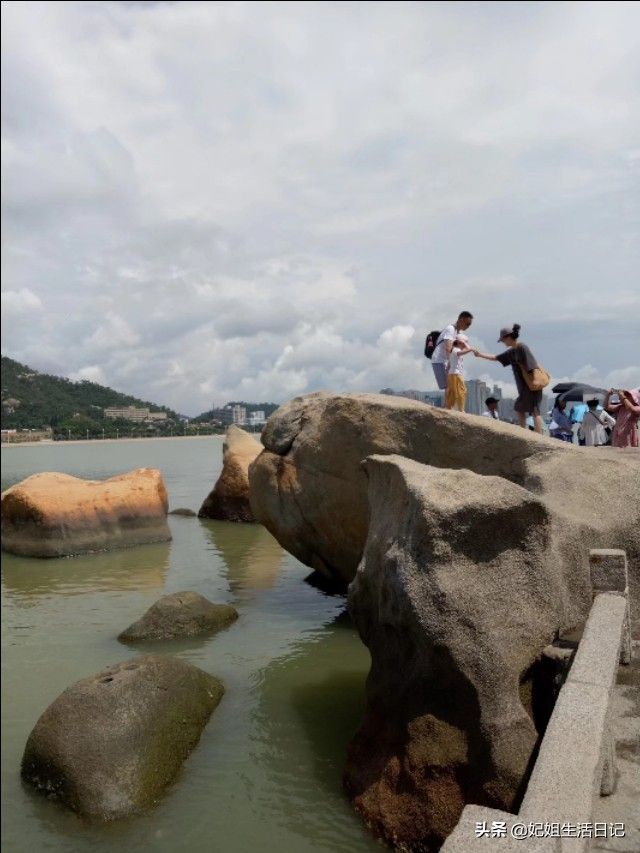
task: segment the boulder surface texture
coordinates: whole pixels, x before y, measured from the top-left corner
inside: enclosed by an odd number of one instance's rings
[[[223,695],[223,687],[216,678],[185,662],[171,657],[147,656],[132,659],[108,668],[67,688],[44,712],[29,736],[22,761],[22,778],[48,797],[58,800],[81,815],[96,821],[109,821],[141,813],[156,803],[200,738],[201,732]]]
[[[227,430],[223,447],[223,465],[221,473],[214,487],[201,506],[198,517],[239,522],[255,522],[249,501],[249,490],[248,469],[250,464],[262,450],[262,445],[251,435],[232,424]]]
[[[527,490],[503,478],[479,475],[466,470],[443,470],[392,455],[371,457],[366,461],[371,509],[369,534],[360,566],[349,590],[349,609],[372,658],[364,723],[350,746],[344,780],[355,806],[379,835],[417,850],[436,849],[455,826],[467,801],[509,810],[513,807],[538,738],[536,713],[526,681],[531,667],[558,630],[577,624],[591,605],[590,591],[584,584],[580,531],[566,529],[560,536],[556,520],[543,501]]]
[[[171,536],[167,521],[168,499],[160,471],[153,469],[142,468],[102,481],[83,480],[66,474],[49,472],[33,475],[3,492],[1,497],[2,545],[4,550],[20,555],[34,557],[56,557],[169,540]]]
[[[640,565],[640,455],[621,451],[596,453],[485,418],[441,410],[414,401],[382,395],[332,395],[321,393],[294,399],[272,415],[263,434],[264,451],[250,467],[251,501],[255,515],[296,558],[349,587],[349,609],[371,656],[364,721],[350,748],[343,782],[366,823],[392,844],[416,851],[437,850],[468,802],[509,810],[517,806],[545,720],[535,682],[543,649],[560,633],[579,627],[586,619],[592,600],[588,557],[590,548],[623,547],[629,555],[631,610],[639,611],[638,580]]]
[[[186,591],[165,595],[152,605],[142,617],[119,635],[118,639],[124,641],[151,640],[166,640],[192,637],[216,632],[226,627],[238,618],[237,610],[231,605],[213,603],[203,596],[195,592]]]
[[[333,578],[346,587],[354,577],[364,549],[368,528],[367,476],[360,463],[371,454],[396,454],[442,469],[467,469],[478,474],[502,477],[536,494],[569,523],[587,527],[591,533],[584,545],[585,556],[592,547],[624,547],[631,558],[640,556],[640,456],[632,452],[589,453],[595,449],[574,446],[492,419],[447,411],[408,399],[378,394],[332,394],[320,392],[292,399],[271,416],[262,434],[263,451],[250,466],[251,504],[255,519],[265,525],[281,545],[305,564]]]

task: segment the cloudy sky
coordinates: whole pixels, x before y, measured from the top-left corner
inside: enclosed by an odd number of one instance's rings
[[[422,353],[424,335],[468,309],[474,313],[473,342],[496,353],[499,326],[520,321],[524,338],[556,380],[571,378],[630,387],[640,385],[640,5],[636,3],[213,3],[10,2],[2,5],[3,353],[42,371],[98,381],[192,415],[229,399],[281,401],[317,389],[434,388],[431,370]],[[509,381],[506,369],[468,357],[469,375]]]

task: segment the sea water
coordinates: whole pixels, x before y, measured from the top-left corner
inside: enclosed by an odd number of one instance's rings
[[[361,824],[340,787],[347,745],[361,719],[369,657],[346,614],[344,597],[328,595],[304,581],[310,570],[286,553],[262,526],[169,516],[172,542],[69,558],[38,560],[2,554],[2,845],[8,853],[51,851],[106,853],[141,851],[208,853],[339,851],[346,853],[380,849]],[[70,684],[116,662],[149,652],[175,655],[219,677],[227,690],[195,749],[157,807],[143,816],[103,826],[92,826],[23,785],[18,771],[26,739],[41,713]],[[59,471],[85,478],[103,478],[138,467],[160,468],[169,493],[170,508],[187,507],[197,511],[222,468],[220,437],[45,444],[2,448],[2,489],[38,471]],[[228,630],[207,638],[123,646],[115,637],[164,593],[195,590],[213,601],[234,603],[240,617]]]

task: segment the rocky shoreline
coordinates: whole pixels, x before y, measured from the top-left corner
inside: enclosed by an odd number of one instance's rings
[[[289,552],[348,594],[348,610],[371,657],[364,716],[350,746],[344,774],[345,790],[366,824],[389,844],[411,850],[438,850],[469,802],[509,811],[516,808],[553,702],[553,672],[544,664],[544,648],[562,633],[581,628],[592,602],[587,557],[590,548],[622,547],[629,554],[631,599],[638,606],[640,542],[640,457],[636,454],[592,453],[504,424],[383,395],[319,393],[293,399],[270,418],[259,445],[252,436],[231,427],[225,441],[223,471],[200,509],[200,517],[262,523]],[[119,637],[126,642],[165,640],[216,632],[238,615],[187,590],[163,598]],[[110,818],[148,808],[137,795],[110,792],[130,804],[121,809],[89,808],[63,793],[74,786],[46,776],[31,743],[25,754],[25,778],[75,808]],[[52,504],[60,527],[48,523],[42,506],[33,504],[29,525],[69,533],[64,508],[74,490],[59,490]],[[11,516],[11,495],[3,494],[3,538],[31,531]],[[69,515],[90,539],[97,530],[76,510]],[[167,493],[151,514],[166,526]],[[93,513],[111,531],[106,505],[97,512]],[[134,513],[127,511],[125,528],[135,529]],[[121,709],[108,713],[126,713],[129,700],[123,692]],[[175,774],[175,765],[168,761],[167,781]],[[109,684],[110,673],[90,683]],[[64,734],[55,741],[75,748]],[[176,750],[180,763],[188,752]]]

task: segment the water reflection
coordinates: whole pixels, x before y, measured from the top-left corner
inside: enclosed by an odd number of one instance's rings
[[[163,589],[169,564],[171,542],[162,542],[125,549],[71,557],[44,559],[28,558],[2,553],[2,578],[6,591],[22,597],[40,596],[62,592],[69,595],[82,594],[88,591],[122,591],[134,589]]]
[[[347,613],[343,610],[332,623],[297,644],[292,654],[268,665],[261,673],[255,687],[261,694],[253,716],[255,733],[253,759],[264,766],[265,773],[279,792],[278,813],[290,827],[329,851],[353,851],[354,839],[359,836],[357,844],[377,846],[362,826],[361,833],[354,827],[352,808],[342,790],[342,775],[346,758],[346,750],[363,717],[365,698],[365,682],[370,664],[370,657]],[[307,804],[315,798],[319,787],[339,818],[329,826],[321,813],[311,814]],[[297,771],[299,765],[307,766],[311,772],[302,779]],[[305,814],[304,827],[298,821],[301,808]]]
[[[250,596],[252,592],[268,590],[273,587],[279,576],[285,552],[271,534],[261,525],[208,520],[202,520],[201,523],[208,539],[223,562],[226,576],[231,591],[240,598]]]

